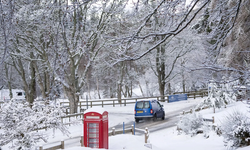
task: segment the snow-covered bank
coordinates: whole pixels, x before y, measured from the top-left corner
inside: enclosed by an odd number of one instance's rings
[[[224,146],[223,137],[217,135],[214,131],[209,132],[209,137],[206,139],[202,133],[192,137],[189,135],[182,134],[178,134],[175,126],[171,128],[166,129],[156,132],[150,133],[150,141],[153,150],[184,150],[182,149],[189,150],[226,150],[228,149]],[[125,134],[127,135],[118,135],[109,137],[109,149],[114,150],[121,150],[125,149],[132,150],[148,150],[150,149],[144,146],[144,136],[136,136]],[[208,109],[199,112],[206,118],[211,118],[213,115],[215,118],[215,125],[219,125],[226,115],[236,110],[240,110],[244,113],[248,113],[250,107],[246,103],[242,102],[238,102],[231,104],[226,108],[221,109],[216,111],[216,113],[213,113],[213,109]],[[66,150],[98,150],[89,148],[76,146],[76,147],[67,148]],[[250,147],[244,147],[242,148],[238,148],[238,150],[249,150]],[[181,103],[178,104],[181,105]]]

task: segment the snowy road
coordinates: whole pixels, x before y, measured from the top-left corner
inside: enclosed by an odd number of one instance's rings
[[[197,105],[196,104],[192,105],[188,105],[175,110],[168,113],[168,111],[166,111],[165,121],[158,118],[156,121],[150,120],[142,120],[138,123],[135,123],[135,128],[144,129],[147,127],[150,131],[151,132],[153,132],[168,128],[175,126],[176,124],[179,120],[180,113],[184,111],[182,110],[189,110],[195,107]],[[114,126],[116,130],[122,130],[123,126],[123,124],[119,124],[115,126]],[[126,126],[128,129],[128,124],[129,126],[134,124],[134,121],[129,121],[131,122],[126,122]],[[110,115],[121,115],[122,114],[117,113],[110,113]],[[134,115],[129,113],[125,114],[133,117],[134,117]],[[136,134],[140,134],[143,132],[136,132]],[[110,131],[112,128],[113,127],[110,127]]]

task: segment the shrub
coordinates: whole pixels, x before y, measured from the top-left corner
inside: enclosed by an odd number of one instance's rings
[[[201,103],[196,106],[195,110],[200,110],[204,108],[211,107],[218,108],[222,108],[222,107],[231,103],[237,100],[236,99],[235,93],[231,92],[224,91],[219,89],[218,89],[216,90],[215,90]]]
[[[59,129],[63,133],[68,134],[69,132],[66,126],[61,122],[61,118],[64,114],[62,109],[56,106],[39,104],[35,102],[32,108],[30,108],[28,103],[23,103],[15,100],[11,100],[5,103],[4,104],[1,110],[0,122],[2,132],[0,134],[0,146],[6,145],[12,143],[9,148],[12,149],[34,149],[36,143],[42,140],[46,142],[47,140],[47,135],[44,130],[38,132],[37,130],[45,128],[50,129]]]
[[[207,133],[208,129],[208,125],[203,120],[202,116],[198,113],[193,112],[193,113],[182,116],[181,120],[177,123],[178,128],[182,130],[181,131],[192,136],[193,136],[199,133],[200,132]]]
[[[250,119],[244,114],[238,111],[234,111],[233,113],[228,115],[222,123],[220,129],[221,127],[222,134],[224,137],[224,141],[226,146],[230,149],[231,149],[242,146],[246,146],[250,145]]]

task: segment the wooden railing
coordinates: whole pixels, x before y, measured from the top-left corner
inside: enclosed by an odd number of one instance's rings
[[[122,105],[126,106],[128,104],[133,104],[137,102],[138,100],[149,99],[156,99],[160,101],[167,101],[168,101],[168,96],[170,95],[165,95],[167,96],[160,96],[148,97],[134,98],[122,99],[120,100],[116,99],[98,100],[80,101],[78,104],[78,105],[80,109],[89,107],[92,108],[94,106],[100,106],[104,107],[106,105],[113,105],[114,108],[117,105]],[[194,98],[207,96],[208,91],[204,91],[202,92],[192,92],[186,93],[188,98]],[[69,102],[60,102],[60,105],[65,107],[69,106]],[[182,93],[173,93],[176,94],[184,94]],[[161,97],[164,97],[164,99],[162,100],[161,99]]]
[[[83,113],[78,113],[66,115],[61,117],[61,122],[67,125],[70,125],[71,123],[71,118],[75,118],[78,119],[76,118],[83,119],[84,117],[84,113],[82,112]],[[67,118],[68,118],[67,120],[69,121],[67,121],[63,120]]]
[[[83,100],[78,103],[78,105],[81,111],[84,107],[86,109],[87,107],[100,106],[104,107],[106,105],[112,105],[114,108],[117,105],[122,105],[126,106],[128,104],[133,104],[137,102],[138,100],[149,99],[156,99],[160,101],[168,101],[168,96],[170,95],[164,95],[166,96],[160,96],[146,97],[121,99],[121,100],[116,99],[100,100],[95,100],[83,101]],[[194,99],[198,97],[203,97],[208,95],[208,92],[206,91],[202,91],[200,92],[190,92],[186,93],[188,98],[194,98]],[[69,106],[69,102],[60,102],[60,105],[68,107]],[[185,93],[179,92],[173,93],[175,94],[183,94]],[[0,109],[3,103],[3,102],[0,101]],[[162,97],[165,99],[161,100]]]
[[[65,148],[65,144],[64,141],[61,141],[61,143],[56,145],[52,147],[47,148],[43,148],[43,146],[39,146],[39,150],[51,150],[64,149]]]

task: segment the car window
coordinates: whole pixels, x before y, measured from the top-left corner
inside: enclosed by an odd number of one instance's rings
[[[158,101],[157,103],[160,108],[161,106],[161,105]]]
[[[143,102],[137,102],[136,108],[138,109],[142,109],[143,107]]]
[[[149,102],[144,102],[144,108],[150,108]]]
[[[142,102],[144,101],[140,102],[137,102],[136,109],[150,108],[149,102],[148,101]]]

